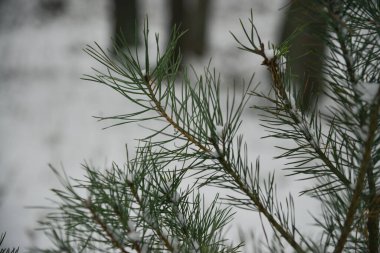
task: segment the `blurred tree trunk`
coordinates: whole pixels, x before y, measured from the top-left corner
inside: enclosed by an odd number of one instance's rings
[[[195,13],[193,14],[197,15],[197,16],[194,21],[192,28],[192,52],[193,52],[198,55],[202,55],[205,51],[206,47],[206,39],[207,41],[206,35],[209,10],[210,2],[209,0],[197,0],[196,3]]]
[[[179,32],[187,31],[187,32],[178,42],[175,55],[173,57],[173,61],[174,61],[178,58],[180,54],[182,54],[188,50],[186,46],[187,46],[185,42],[188,37],[188,32],[189,28],[187,23],[185,11],[184,0],[170,0],[169,3],[170,16],[169,27],[169,33],[170,35],[174,27],[179,28]]]
[[[58,17],[59,16],[63,14],[67,10],[69,3],[67,0],[39,0],[38,3],[38,13],[39,17],[43,19],[45,21],[49,21],[49,19]]]
[[[138,23],[138,0],[114,0],[114,24],[113,39],[117,39],[122,37],[127,42],[129,46],[136,46],[138,43],[137,33]]]
[[[298,102],[301,110],[306,111],[311,109],[314,105],[318,97],[322,93],[323,87],[323,57],[326,47],[324,40],[326,35],[327,26],[322,13],[322,7],[312,0],[292,0],[288,8],[283,27],[281,37],[281,42],[287,38],[298,28],[304,25],[304,29],[300,32],[292,42],[289,54],[288,67],[290,67],[294,76],[293,81],[298,87],[300,100]]]
[[[178,45],[178,49],[184,57],[188,54],[194,54],[201,55],[205,52],[207,39],[206,37],[207,33],[207,28],[209,12],[210,0],[194,0],[190,1],[180,0],[170,0],[169,3],[170,17],[169,28],[170,32],[174,26],[180,27],[180,31],[187,31],[185,35],[180,40]]]

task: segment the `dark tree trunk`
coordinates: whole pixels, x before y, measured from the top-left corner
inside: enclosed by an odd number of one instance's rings
[[[68,4],[69,4],[68,1],[64,0],[39,0],[39,6],[38,12],[39,10],[39,15],[44,18],[49,18],[56,17],[63,14],[67,8]],[[1,6],[1,2],[0,0],[0,4]]]
[[[293,80],[298,86],[299,94],[300,98],[299,105],[304,112],[312,108],[318,96],[322,93],[323,85],[323,55],[326,48],[325,39],[327,26],[322,15],[321,7],[312,0],[294,0],[290,5],[285,18],[284,25],[281,36],[281,42],[287,38],[300,27],[304,26],[303,31],[298,34],[292,43],[289,53],[288,67],[290,67],[294,76]]]
[[[198,55],[202,55],[205,51],[207,38],[206,36],[207,32],[207,26],[208,16],[209,12],[210,0],[194,0],[190,1],[178,0],[169,0],[170,15],[170,19],[169,26],[170,32],[174,26],[180,27],[180,31],[186,31],[185,35],[180,39],[178,46],[178,51],[180,51],[183,56],[185,56],[190,53],[194,53]]]
[[[192,50],[195,54],[199,55],[203,55],[204,51],[205,53],[206,46],[207,36],[206,38],[207,30],[208,14],[209,12],[210,0],[197,0],[194,16],[196,16],[192,28]]]
[[[177,60],[180,54],[185,54],[188,50],[185,43],[189,36],[189,31],[188,33],[189,28],[187,23],[186,22],[186,16],[185,9],[184,0],[170,0],[169,3],[170,12],[169,31],[171,33],[175,27],[181,32],[187,31],[186,33],[178,42],[175,53],[173,56],[173,61]]]
[[[113,38],[117,40],[121,38],[130,46],[136,46],[138,43],[137,31],[138,27],[138,0],[114,0],[114,32]]]

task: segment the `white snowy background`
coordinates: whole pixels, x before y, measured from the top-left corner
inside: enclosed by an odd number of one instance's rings
[[[80,80],[83,74],[91,72],[90,68],[99,65],[82,51],[86,44],[97,42],[104,47],[110,47],[111,25],[111,1],[103,0],[68,0],[67,10],[62,15],[41,17],[36,9],[37,0],[10,0],[5,2],[0,14],[0,191],[0,232],[7,232],[4,246],[21,246],[21,253],[29,246],[42,246],[47,242],[42,233],[36,233],[37,220],[43,218],[46,213],[42,210],[26,208],[30,206],[49,205],[48,197],[52,197],[50,189],[59,186],[58,180],[48,167],[48,163],[65,168],[67,174],[73,177],[80,177],[84,174],[80,164],[86,161],[100,168],[107,166],[113,161],[122,164],[125,159],[125,143],[133,150],[136,136],[143,136],[145,132],[135,125],[127,125],[106,130],[101,129],[108,125],[97,121],[92,116],[122,113],[133,108],[125,99],[107,87]],[[261,59],[238,50],[229,30],[241,36],[239,18],[246,21],[252,8],[255,22],[264,41],[275,42],[283,14],[280,9],[285,4],[285,0],[213,0],[211,8],[208,39],[209,50],[203,59],[189,59],[196,68],[201,68],[212,57],[212,64],[221,73],[224,87],[232,85],[234,79],[249,78],[253,72],[257,73],[255,81],[269,86],[264,67],[260,65]],[[278,143],[260,139],[265,133],[252,109],[247,109],[242,130],[249,147],[252,162],[260,155],[262,172],[276,170],[280,196],[299,191],[303,186],[286,177],[281,170],[282,162],[271,158],[280,152],[272,147]],[[165,40],[168,17],[165,0],[142,0],[141,5],[140,16],[148,15],[150,20],[150,31],[161,33],[161,37]],[[253,230],[260,236],[261,226],[257,217],[245,212],[238,212],[234,223],[229,233],[229,238],[236,240],[238,226],[245,231]],[[308,216],[307,211],[318,211],[318,207],[307,197],[296,198],[296,206],[298,223],[302,231],[309,233],[311,220]]]

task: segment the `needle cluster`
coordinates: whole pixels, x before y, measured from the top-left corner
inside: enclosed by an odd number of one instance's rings
[[[380,14],[378,1],[319,1],[319,5],[328,26],[325,42],[329,49],[326,55],[320,52],[325,64],[323,68],[327,89],[326,94],[333,101],[330,105],[308,112],[301,111],[298,105],[303,96],[292,85],[292,70],[285,65],[290,61],[287,54],[297,31],[286,41],[279,45],[266,44],[262,40],[251,16],[246,23],[240,21],[245,37],[241,39],[233,35],[241,49],[260,57],[271,76],[271,93],[265,94],[257,91],[251,87],[252,78],[239,92],[235,86],[224,99],[221,93],[221,83],[217,72],[206,66],[203,75],[180,67],[176,44],[181,36],[175,28],[170,43],[161,51],[156,34],[156,55],[151,58],[148,40],[149,34],[148,23],[144,27],[144,51],[142,55],[137,49],[125,48],[122,39],[115,44],[116,57],[112,57],[98,45],[88,46],[84,51],[104,66],[104,70],[97,70],[83,79],[108,86],[139,107],[139,111],[99,119],[113,122],[112,126],[137,122],[146,126],[147,135],[140,139],[133,158],[128,157],[124,165],[114,164],[106,170],[98,170],[87,164],[83,165],[86,172],[86,180],[72,180],[52,167],[62,180],[64,190],[54,190],[59,199],[56,209],[41,224],[56,247],[45,252],[241,252],[245,241],[238,243],[227,240],[224,236],[226,225],[232,221],[236,207],[257,213],[271,225],[273,240],[266,235],[261,251],[276,252],[291,248],[293,252],[379,252],[380,183],[380,136],[379,132],[380,92]],[[284,167],[291,177],[305,180],[305,189],[300,194],[306,194],[320,202],[322,213],[312,213],[320,234],[319,238],[302,233],[296,221],[296,209],[292,195],[283,200],[277,198],[275,178],[273,174],[261,177],[259,159],[254,162],[241,133],[242,113],[247,109],[247,101],[253,98],[265,98],[269,103],[255,106],[261,113],[262,125],[269,131],[266,137],[288,140],[290,145],[279,147],[283,152],[278,157],[290,160]],[[206,186],[224,189],[209,202],[201,192]]]

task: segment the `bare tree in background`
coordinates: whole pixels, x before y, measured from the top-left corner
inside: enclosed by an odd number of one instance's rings
[[[196,3],[196,7],[193,11],[193,14],[197,15],[196,16],[196,17],[191,24],[192,24],[192,29],[190,32],[192,35],[192,52],[193,52],[198,55],[202,55],[204,53],[207,46],[206,42],[207,38],[206,39],[207,25],[209,13],[210,0],[197,0]]]
[[[128,44],[129,45],[134,45],[138,44],[138,40],[136,30],[138,26],[138,0],[113,0],[114,4],[114,25],[113,38],[117,38],[123,36]]]
[[[40,15],[41,14],[47,16],[57,16],[64,13],[64,12],[67,8],[68,4],[68,1],[64,0],[39,0]]]
[[[207,45],[206,46],[207,36],[206,38],[207,31],[207,27],[209,12],[210,0],[196,0],[192,1],[180,0],[169,0],[170,16],[169,27],[170,31],[174,26],[180,26],[181,31],[187,31],[180,41],[178,45],[178,50],[185,56],[188,54],[195,54],[200,56],[205,52]]]
[[[322,93],[323,85],[323,76],[322,69],[323,61],[321,56],[324,52],[326,47],[325,43],[326,25],[325,18],[322,17],[322,13],[321,6],[312,0],[292,0],[289,4],[282,31],[280,36],[282,42],[286,39],[301,26],[304,26],[303,30],[299,33],[293,41],[290,49],[288,66],[291,67],[293,74],[293,80],[299,87],[300,96],[299,105],[303,111],[309,110],[314,104],[318,96]]]

